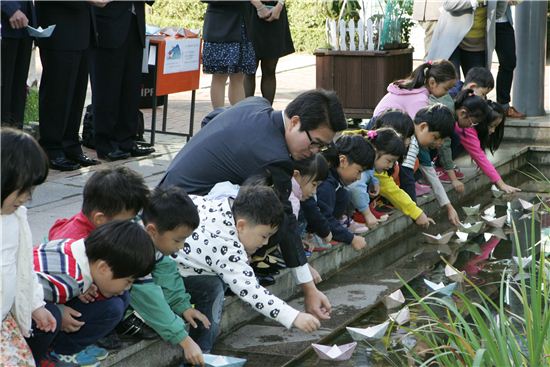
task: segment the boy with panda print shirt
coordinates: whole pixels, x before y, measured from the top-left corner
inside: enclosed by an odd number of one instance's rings
[[[294,326],[306,332],[311,332],[320,328],[320,322],[312,315],[296,310],[261,286],[258,282],[248,262],[248,254],[252,254],[259,248],[267,244],[269,239],[277,230],[283,218],[283,207],[272,188],[264,185],[242,186],[236,198],[212,199],[205,197],[190,195],[197,208],[200,219],[200,225],[185,242],[183,248],[173,255],[192,302],[198,310],[205,314],[211,322],[209,330],[200,326],[190,330],[190,335],[199,345],[204,352],[210,351],[219,332],[219,325],[223,308],[224,292],[227,286],[240,298],[266,317],[276,320],[287,328]]]

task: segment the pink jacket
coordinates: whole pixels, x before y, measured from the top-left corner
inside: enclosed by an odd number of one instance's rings
[[[301,188],[299,184],[294,177],[291,181],[292,183],[292,190],[289,197],[289,201],[291,202],[293,213],[297,219],[299,214],[300,208],[301,207],[300,202],[302,199],[302,192]]]
[[[501,177],[484,152],[481,147],[477,132],[474,128],[460,128],[456,122],[455,125],[455,132],[460,139],[461,144],[478,166],[490,180],[493,184],[502,178]]]
[[[396,84],[390,83],[387,88],[388,93],[380,100],[374,111],[373,116],[376,116],[388,109],[393,108],[399,109],[405,111],[413,120],[418,110],[429,105],[429,92],[427,88],[423,87],[410,90],[399,88]]]

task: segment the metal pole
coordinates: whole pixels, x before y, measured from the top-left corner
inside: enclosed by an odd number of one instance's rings
[[[524,112],[529,116],[539,116],[545,114],[544,107],[544,89],[547,33],[547,16],[548,6],[547,1],[533,0],[535,1],[523,1],[516,8],[515,25],[517,65],[515,70],[514,77],[513,97],[514,105],[518,110]]]

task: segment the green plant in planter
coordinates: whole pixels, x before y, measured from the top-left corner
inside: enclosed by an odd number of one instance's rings
[[[338,20],[344,4],[344,0],[323,0],[323,5],[325,13],[327,18],[331,19]],[[359,12],[361,9],[361,5],[359,0],[349,0],[345,2],[345,8],[343,11],[341,19],[346,20],[346,21],[352,19],[358,21],[360,17]]]
[[[412,18],[412,14],[413,0],[389,0],[385,3],[383,18],[383,29],[380,38],[380,45],[381,49],[403,48],[408,47],[411,29],[413,25]]]

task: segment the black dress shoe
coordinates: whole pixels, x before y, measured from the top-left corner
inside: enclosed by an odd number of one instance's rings
[[[137,157],[150,155],[152,153],[156,151],[153,147],[149,147],[139,146],[136,144],[129,151],[125,151],[128,153],[133,157]]]
[[[260,285],[264,287],[269,286],[275,284],[275,280],[273,276],[258,276],[257,274],[257,278]]]
[[[80,164],[79,164],[67,159],[66,157],[58,157],[54,159],[51,159],[49,162],[51,168],[56,170],[63,171],[71,171],[79,169],[81,167]]]
[[[82,153],[75,155],[70,155],[66,154],[68,159],[77,163],[84,167],[101,164],[101,162],[95,159],[93,159]]]
[[[109,161],[113,161],[126,159],[130,157],[130,153],[124,152],[120,150],[116,150],[105,154],[99,152],[97,153],[98,157],[98,158],[103,159]]]
[[[158,338],[158,334],[154,330],[144,323],[144,321],[139,317],[134,312],[118,324],[115,330],[118,334],[124,338],[130,337],[135,338],[149,340]]]

